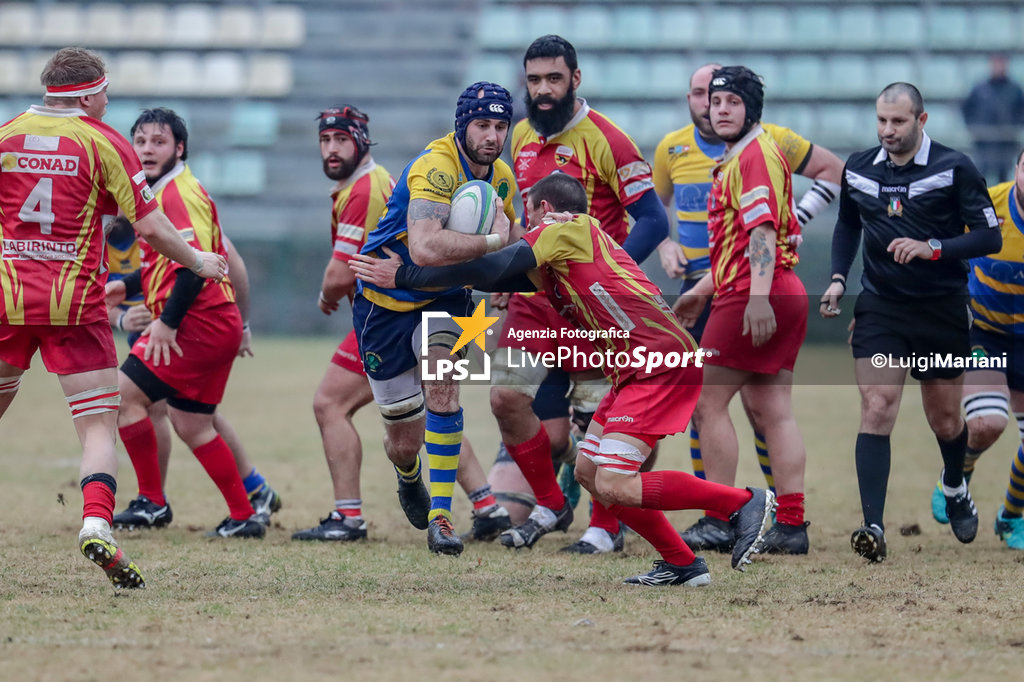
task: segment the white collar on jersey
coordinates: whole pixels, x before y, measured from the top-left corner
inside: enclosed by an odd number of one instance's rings
[[[735,144],[729,150],[716,164],[716,168],[720,166],[740,154],[746,146],[750,144],[756,137],[764,132],[764,130],[759,122],[747,132],[748,133]]]
[[[167,173],[158,180],[155,185],[152,185],[151,188],[154,194],[158,194],[163,189],[173,180],[185,170],[185,163],[179,159],[175,166]]]
[[[547,142],[552,140],[562,135],[573,128],[588,116],[590,108],[586,100],[581,97],[577,97],[580,107],[579,111],[572,117],[563,129],[553,135],[546,137],[537,135],[542,141]]]
[[[368,153],[365,158],[349,177],[337,182],[331,189],[330,194],[333,197],[365,175],[373,171],[376,167],[376,163]]]
[[[29,107],[28,112],[40,115],[55,117],[83,117],[88,115],[85,111],[78,107],[50,107],[43,105],[38,105],[34,104]]]
[[[914,164],[923,166],[927,165],[930,152],[931,141],[926,132],[922,130],[922,141],[919,149],[913,158]],[[872,165],[876,165],[888,159],[888,154],[884,147],[881,147],[873,160]]]

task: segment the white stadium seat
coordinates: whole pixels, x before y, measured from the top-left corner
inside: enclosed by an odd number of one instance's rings
[[[126,41],[130,41],[131,45],[144,46],[149,48],[160,47],[167,44],[169,28],[169,11],[166,6],[154,3],[141,3],[132,5],[129,17],[129,24],[126,31]]]
[[[11,93],[21,94],[26,88],[26,77],[28,73],[21,55],[17,52],[12,50],[1,50],[0,55],[0,93],[6,94]]]
[[[137,94],[154,92],[156,88],[155,80],[157,76],[155,62],[152,53],[141,51],[127,51],[119,53],[117,59],[107,66],[110,71],[111,91],[118,94]]]
[[[39,44],[40,23],[32,3],[8,3],[0,4],[0,44],[5,45]]]
[[[305,16],[300,7],[277,5],[273,5],[263,8],[260,27],[260,46],[266,48],[289,48],[301,46],[305,39]]]
[[[245,90],[246,78],[244,60],[237,52],[214,52],[206,55],[202,61],[201,85],[197,86],[198,94],[216,97],[236,96]]]
[[[189,3],[174,6],[172,10],[171,19],[168,35],[169,41],[172,46],[187,47],[203,47],[211,44],[214,37],[214,24],[213,9],[207,5]]]
[[[246,88],[248,94],[254,96],[262,96],[277,97],[286,95],[292,90],[293,81],[292,63],[288,57],[281,55],[256,55],[249,58],[249,69]]]
[[[126,32],[129,25],[129,11],[124,5],[113,3],[100,3],[90,6],[85,19],[84,36],[86,44],[98,46],[120,46],[126,43],[131,44],[131,38]]]
[[[62,3],[53,5],[45,6],[41,9],[39,40],[41,44],[60,46],[80,44],[85,43],[85,22],[84,11],[75,5]]]
[[[254,45],[259,38],[260,24],[254,8],[237,5],[231,5],[222,8],[216,13],[214,29],[213,42],[219,47],[244,47],[248,48]]]

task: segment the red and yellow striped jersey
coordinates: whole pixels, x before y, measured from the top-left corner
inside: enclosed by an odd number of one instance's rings
[[[0,324],[68,326],[105,321],[104,288],[107,278],[104,226],[117,215],[119,207],[132,224],[157,208],[138,159],[130,144],[115,130],[77,108],[59,109],[32,105],[29,110],[0,127],[0,236],[2,240],[2,262],[0,266]]]
[[[643,158],[633,140],[605,116],[593,110],[583,100],[581,108],[562,132],[551,138],[541,138],[525,118],[514,127],[512,138],[512,154],[516,180],[525,202],[530,188],[540,179],[556,171],[565,172],[579,180],[586,190],[590,212],[618,244],[624,242],[630,229],[626,207],[639,199],[643,193],[654,188],[650,167]]]
[[[176,166],[159,180],[153,188],[160,206],[184,240],[197,249],[218,253],[227,257],[215,205],[187,165],[180,161]],[[141,236],[139,240],[141,257],[143,290],[146,305],[155,318],[161,314],[174,286],[177,269],[184,267],[153,250]],[[189,310],[196,311],[235,301],[235,292],[228,276],[218,283],[208,279]]]
[[[593,344],[598,352],[633,354],[634,350],[642,346],[648,350],[662,353],[696,351],[697,344],[681,325],[655,286],[622,248],[600,226],[597,220],[581,213],[566,223],[546,222],[526,233],[524,239],[531,247],[538,265],[540,281],[535,283],[545,292],[555,309],[579,328],[599,332]],[[605,374],[618,386],[643,373],[643,368],[603,363]],[[623,334],[599,334],[603,331],[625,332]]]
[[[800,228],[793,209],[792,178],[788,162],[772,137],[758,126],[734,146],[714,172],[708,207],[708,225],[711,268],[716,293],[748,291],[750,287],[749,232],[758,225],[769,225],[777,231],[775,267],[791,269],[799,262],[795,249],[782,247],[792,237],[799,234]]]
[[[333,258],[347,262],[365,243],[367,233],[375,227],[384,210],[385,206],[395,184],[394,179],[385,168],[376,164],[368,155],[364,161],[351,176],[335,186],[331,193],[333,204],[331,227],[333,243]]]

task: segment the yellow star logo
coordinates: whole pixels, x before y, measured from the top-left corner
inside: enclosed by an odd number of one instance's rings
[[[452,317],[453,321],[457,323],[463,330],[457,342],[449,355],[453,355],[458,351],[474,340],[481,350],[486,350],[483,336],[488,329],[498,321],[498,316],[490,317],[485,315],[484,304],[482,299],[470,317]]]

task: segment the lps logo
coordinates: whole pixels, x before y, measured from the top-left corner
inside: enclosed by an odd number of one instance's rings
[[[427,357],[428,351],[429,323],[431,319],[451,319],[461,330],[459,337],[448,356],[454,356],[468,344],[475,343],[481,350],[486,351],[484,335],[493,333],[489,328],[495,324],[499,318],[486,316],[483,301],[480,301],[472,316],[466,317],[451,316],[447,313],[435,311],[426,311],[421,314],[421,326],[422,330],[420,356],[422,380],[440,380],[446,378],[457,380],[490,380],[490,360],[486,352],[483,356],[483,371],[473,375],[470,370],[470,359],[461,357],[443,358],[437,361],[436,373],[431,371]]]

